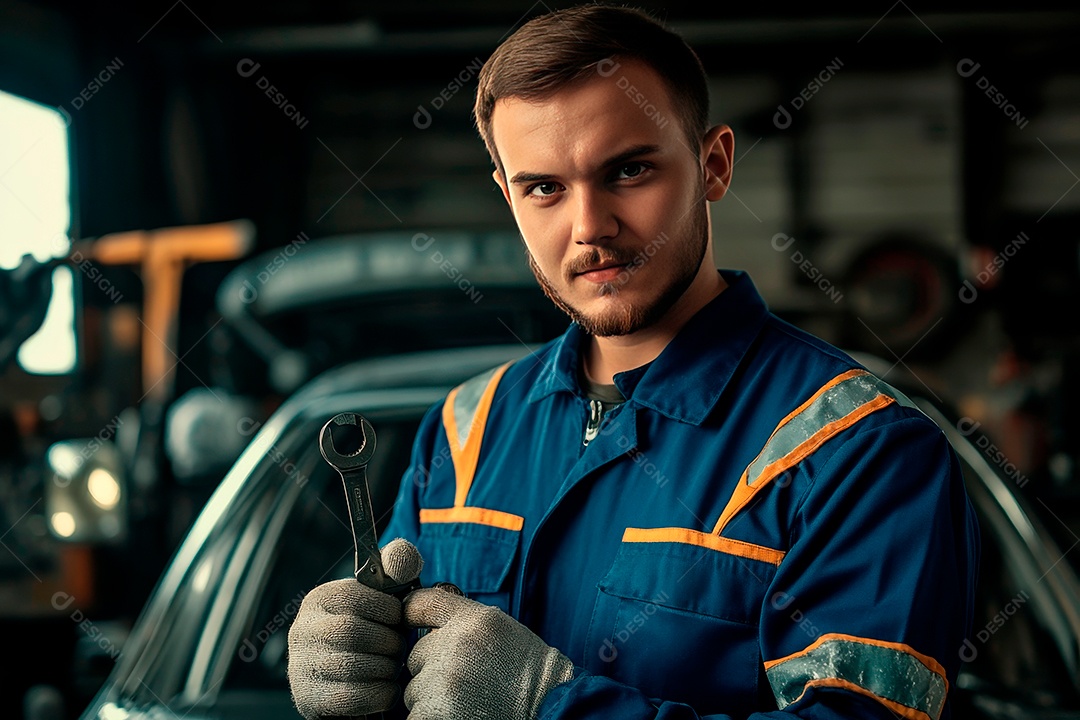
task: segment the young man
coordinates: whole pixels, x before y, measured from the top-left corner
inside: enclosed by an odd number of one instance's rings
[[[404,583],[423,569],[422,582],[452,581],[468,598],[427,587],[402,602],[348,580],[326,583],[308,594],[290,633],[290,681],[298,710],[307,717],[371,713],[392,708],[398,693],[395,677],[407,646],[399,624],[433,628],[410,649],[404,703],[413,718],[741,718],[781,710],[803,718],[942,718],[970,617],[978,549],[975,523],[956,460],[941,431],[905,398],[838,350],[772,316],[745,273],[715,269],[707,203],[723,198],[732,176],[733,134],[724,124],[707,129],[707,83],[698,59],[682,40],[633,10],[592,5],[552,13],[527,23],[496,50],[481,72],[474,114],[539,283],[574,322],[565,334],[533,355],[464,383],[425,416],[386,536],[399,538],[382,549],[389,574]]]

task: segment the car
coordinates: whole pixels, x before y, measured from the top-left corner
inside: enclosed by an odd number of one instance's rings
[[[159,717],[296,719],[286,676],[287,630],[306,592],[319,583],[353,574],[353,548],[341,480],[318,452],[318,431],[337,412],[360,412],[376,429],[377,449],[368,471],[378,529],[384,528],[410,454],[413,435],[424,412],[455,385],[484,370],[534,351],[533,345],[514,344],[455,348],[367,359],[324,372],[293,395],[262,424],[252,421],[239,431],[252,434],[249,444],[211,497],[173,557],[127,639],[110,676],[81,716],[82,720]],[[921,396],[918,383],[897,383],[892,373],[889,378],[943,428],[960,456],[969,493],[979,517],[983,539],[983,559],[973,632],[957,651],[965,662],[952,694],[953,718],[1079,718],[1080,581],[1021,490],[996,471],[958,418]],[[880,374],[890,369],[875,357],[858,356],[861,363]]]

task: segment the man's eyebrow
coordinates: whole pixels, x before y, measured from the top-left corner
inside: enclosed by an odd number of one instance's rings
[[[601,168],[607,168],[620,165],[639,156],[655,153],[660,151],[660,146],[653,144],[644,144],[633,146],[603,162]]]
[[[651,144],[644,144],[631,147],[602,162],[600,168],[607,168],[619,165],[637,157],[657,152],[661,149],[659,145]],[[554,175],[544,173],[526,172],[522,171],[515,174],[510,180],[510,184],[516,184],[547,181],[553,179]]]
[[[552,179],[554,176],[549,174],[529,172],[517,172],[510,180],[511,184],[529,183],[530,182],[544,181]]]

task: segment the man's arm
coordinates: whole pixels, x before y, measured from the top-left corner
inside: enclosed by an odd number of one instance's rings
[[[910,417],[857,433],[837,448],[800,506],[791,548],[776,574],[770,599],[784,592],[783,602],[768,602],[770,622],[762,626],[761,643],[769,682],[782,708],[812,707],[839,693],[859,693],[908,718],[937,720],[960,667],[959,651],[971,625],[979,551],[978,523],[965,491],[959,462],[940,429],[923,417]],[[797,609],[812,620],[813,633],[792,619]]]

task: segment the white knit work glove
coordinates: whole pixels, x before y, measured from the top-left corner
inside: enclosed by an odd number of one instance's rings
[[[306,595],[288,634],[288,677],[293,700],[300,715],[309,720],[322,717],[355,716],[386,711],[394,705],[399,694],[397,679],[405,649],[405,628],[401,624],[401,600],[363,585],[351,577],[319,585]],[[408,583],[419,577],[423,562],[418,550],[408,541],[398,538],[387,544],[380,552],[386,574],[399,583]]]
[[[419,628],[434,628],[416,642],[406,665],[414,677],[405,688],[404,701],[410,711],[409,720],[444,720],[451,719],[534,720],[546,695],[554,686],[573,679],[573,663],[560,652],[547,645],[529,629],[499,609],[433,587],[415,591],[404,600],[403,609],[406,624]]]

